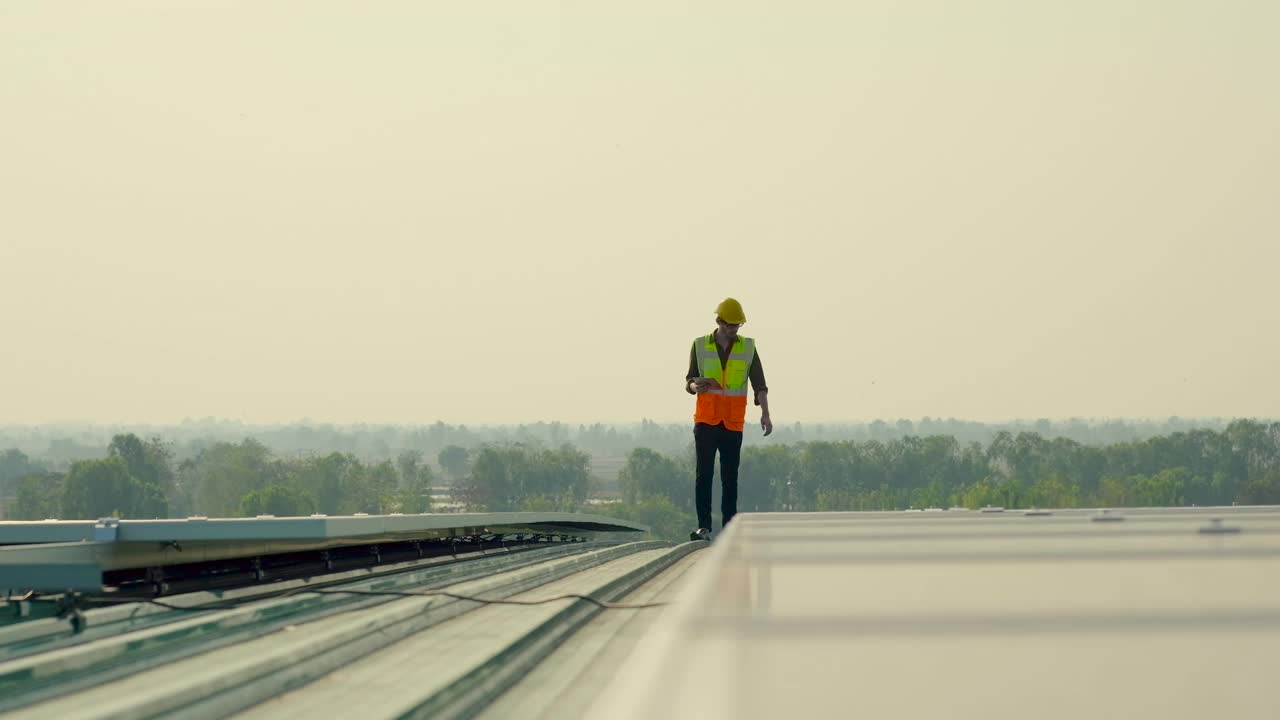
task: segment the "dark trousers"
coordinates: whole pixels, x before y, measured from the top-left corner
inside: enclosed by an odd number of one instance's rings
[[[712,497],[712,480],[716,452],[720,452],[720,461],[722,489],[722,526],[727,525],[737,511],[738,482],[738,470],[744,432],[728,430],[723,424],[713,426],[698,422],[694,427],[696,459],[695,502],[699,528],[712,529],[711,501]]]

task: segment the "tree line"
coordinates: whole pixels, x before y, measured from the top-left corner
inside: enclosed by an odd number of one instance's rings
[[[1280,424],[1237,419],[1221,430],[1199,429],[1098,447],[1061,437],[1049,439],[1035,432],[998,433],[990,443],[963,443],[950,435],[910,436],[889,440],[814,442],[744,448],[740,465],[739,511],[822,511],[895,510],[936,507],[1068,508],[1256,504],[1280,504]],[[639,447],[630,454],[619,478],[624,504],[619,510],[650,517],[653,524],[671,525],[666,534],[677,536],[693,522],[692,456],[670,456]]]
[[[157,437],[144,440],[130,433],[113,436],[105,457],[76,461],[64,472],[48,471],[16,449],[0,453],[0,493],[8,486],[11,518],[243,516],[412,512],[432,511],[432,488],[447,488],[450,503],[433,509],[486,511],[551,510],[599,512],[653,525],[658,536],[676,539],[686,536],[693,523],[693,456],[690,447],[673,453],[640,446],[631,450],[619,474],[620,499],[593,497],[591,455],[567,442],[551,448],[533,442],[489,442],[471,448],[448,444],[436,454],[438,473],[419,450],[402,451],[394,460],[367,462],[343,452],[282,459],[256,439],[214,443],[185,460],[175,461],[172,447]],[[1219,429],[1202,428],[1100,446],[1029,431],[997,433],[988,444],[945,435],[769,444],[744,447],[741,463],[739,501],[741,511],[887,510],[934,507],[1096,507],[1267,504],[1280,503],[1280,424],[1238,419]]]
[[[435,472],[418,451],[404,451],[394,460],[366,464],[351,454],[337,452],[302,458],[279,458],[257,439],[215,443],[186,460],[175,462],[171,446],[156,436],[144,441],[132,433],[113,436],[106,457],[74,461],[66,472],[49,471],[13,448],[0,455],[0,491],[7,490],[11,498],[10,519],[125,517],[130,518],[157,518],[202,515],[212,517],[272,515],[416,513],[430,511],[432,486],[438,480]],[[455,473],[463,472],[467,450],[453,446],[440,454],[441,466]]]
[[[550,448],[569,444],[592,455],[620,457],[640,446],[670,454],[684,453],[690,445],[690,423],[661,423],[646,419],[626,424],[572,424],[548,421],[510,425],[476,426],[438,422],[422,425],[394,425],[303,423],[280,425],[258,425],[209,418],[168,425],[119,427],[80,425],[0,426],[0,448],[15,448],[55,470],[64,471],[75,461],[101,458],[114,435],[133,433],[143,437],[164,437],[175,462],[188,460],[220,443],[235,443],[250,436],[281,458],[337,453],[354,456],[364,462],[394,461],[403,452],[416,451],[431,459],[448,446],[475,448],[488,444],[521,444]],[[917,419],[878,420],[862,423],[791,423],[780,427],[767,439],[749,433],[745,440],[747,447],[826,441],[890,441],[912,436],[948,435],[965,444],[972,442],[990,443],[1001,433],[1033,432],[1051,440],[1060,437],[1091,445],[1115,444],[1199,429],[1223,430],[1229,421],[1211,418],[1150,420],[1036,419],[991,424],[957,419],[924,417]]]

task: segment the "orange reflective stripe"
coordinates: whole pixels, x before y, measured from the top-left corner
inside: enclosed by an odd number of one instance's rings
[[[747,403],[747,396],[733,396],[717,395],[710,393],[698,394],[694,422],[715,425],[724,423],[726,428],[739,431],[744,428]]]
[[[715,425],[723,423],[727,429],[738,431],[744,430],[748,392],[749,369],[754,356],[754,339],[738,336],[723,366],[713,334],[695,339],[696,354],[701,376],[714,378],[721,383],[722,388],[698,394],[694,422]]]

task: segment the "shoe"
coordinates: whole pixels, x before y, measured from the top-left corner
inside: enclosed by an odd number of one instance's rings
[[[698,528],[698,529],[690,533],[690,541],[711,541],[711,531],[706,528]]]

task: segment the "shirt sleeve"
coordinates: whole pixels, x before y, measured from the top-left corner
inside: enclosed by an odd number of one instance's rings
[[[696,395],[695,391],[689,388],[689,384],[694,378],[699,377],[699,369],[696,352],[696,343],[691,345],[689,366],[684,385],[686,392],[692,395]]]
[[[751,366],[749,370],[749,379],[753,389],[753,397],[755,405],[759,406],[759,393],[768,391],[762,364],[758,350],[754,354]]]

